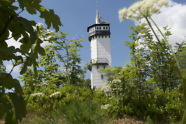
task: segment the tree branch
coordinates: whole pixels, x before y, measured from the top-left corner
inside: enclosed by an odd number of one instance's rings
[[[10,23],[13,19],[13,16],[10,16],[10,18],[7,22],[4,28],[0,34],[0,38],[6,30]],[[0,41],[1,42],[4,40]]]
[[[12,72],[16,65],[15,62],[14,64],[12,60],[11,60],[13,64],[13,66],[10,72],[8,73],[7,78],[8,78],[9,74],[10,76]]]

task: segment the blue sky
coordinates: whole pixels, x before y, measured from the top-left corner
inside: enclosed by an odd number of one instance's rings
[[[90,59],[90,43],[88,40],[88,36],[87,27],[95,23],[96,11],[96,0],[46,0],[48,1],[43,1],[42,4],[44,6],[48,9],[50,8],[54,9],[55,13],[60,16],[63,26],[59,29],[62,31],[68,34],[68,39],[76,39],[79,37],[83,37],[83,41],[82,43],[83,47],[81,51],[82,64],[86,64]],[[124,45],[124,41],[129,40],[130,40],[128,37],[130,33],[128,29],[130,25],[131,26],[135,24],[131,21],[125,21],[122,23],[119,22],[118,15],[118,10],[122,8],[124,6],[128,6],[134,2],[136,1],[134,0],[130,0],[130,2],[127,2],[123,0],[117,0],[117,3],[113,0],[98,0],[98,9],[102,18],[104,21],[108,21],[111,25],[111,44],[112,62],[112,66],[124,66],[124,65],[127,61],[131,61],[128,55],[129,53],[129,48]],[[44,23],[42,19],[36,18],[38,22]]]
[[[67,39],[71,40],[72,39],[76,39],[80,37],[83,37],[83,41],[82,43],[83,47],[80,52],[81,53],[82,65],[85,65],[88,61],[89,63],[91,53],[90,52],[90,43],[88,40],[88,36],[87,27],[95,23],[96,11],[96,0],[43,0],[42,5],[48,9],[54,9],[54,11],[61,19],[63,26],[59,29],[67,34],[68,34]],[[135,26],[135,25],[134,21],[132,21],[126,20],[121,23],[119,22],[118,15],[118,10],[123,8],[124,7],[128,7],[133,3],[137,1],[138,0],[98,0],[98,9],[103,21],[107,21],[110,23],[111,31],[111,49],[112,63],[112,67],[117,66],[121,66],[123,67],[126,63],[130,61],[130,56],[128,55],[130,51],[128,47],[124,45],[124,41],[131,41],[130,37],[129,36],[131,32],[128,30],[130,26]],[[35,16],[24,12],[21,15],[26,18],[30,20],[34,20],[38,23],[44,23],[43,19],[39,18],[39,15]],[[171,6],[174,6],[178,5],[182,6],[182,8],[178,7],[173,9],[177,9],[179,8],[184,10],[185,9],[186,11],[186,7],[185,5],[186,1],[184,0],[174,0],[171,2],[175,4]],[[165,22],[165,18],[162,18],[157,20],[159,25],[165,26],[163,22]],[[178,16],[182,22],[183,19],[186,20],[186,15],[185,11],[180,12],[185,14],[184,18],[183,15]],[[183,27],[186,27],[186,25],[181,23],[179,26],[183,28]],[[169,24],[174,26],[174,22],[173,22]],[[167,18],[171,16],[172,15],[167,15]],[[14,73],[17,75],[16,70]],[[166,11],[167,13],[166,7],[164,11]],[[175,23],[179,23],[177,22],[175,21]],[[88,76],[86,77],[89,77],[89,73]]]

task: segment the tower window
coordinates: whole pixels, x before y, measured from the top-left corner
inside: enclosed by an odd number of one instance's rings
[[[104,79],[104,75],[102,73],[101,75],[101,79]]]

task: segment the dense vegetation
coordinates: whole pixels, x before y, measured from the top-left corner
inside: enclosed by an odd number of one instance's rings
[[[142,6],[147,0],[137,2],[128,9],[124,8],[119,12],[121,21],[124,19],[134,19],[137,21],[144,18],[147,22],[140,23],[135,27],[130,27],[131,33],[130,38],[133,40],[125,42],[127,46],[131,49],[130,55],[132,60],[123,67],[116,67],[100,70],[107,75],[108,85],[98,89],[90,89],[90,80],[85,78],[85,74],[87,70],[87,65],[83,68],[80,66],[81,62],[79,51],[82,46],[81,39],[73,40],[68,40],[64,32],[58,31],[61,24],[59,17],[54,14],[53,10],[47,10],[40,4],[41,0],[2,0],[0,3],[0,15],[4,18],[0,18],[0,33],[0,118],[5,119],[6,124],[13,123],[76,123],[106,123],[115,118],[123,118],[128,116],[139,119],[157,122],[177,122],[182,120],[182,123],[185,123],[185,113],[186,81],[186,42],[178,43],[173,47],[168,43],[168,39],[171,34],[167,25],[162,32],[151,17],[154,13],[158,13],[161,6],[168,4],[160,0],[156,3],[151,1],[151,7]],[[40,17],[45,19],[47,29],[42,25],[37,25],[35,21],[30,21],[20,16],[21,11],[26,11],[31,14],[41,13]],[[21,68],[19,80],[13,78],[11,74],[14,67],[21,64]],[[18,42],[22,43],[21,48],[16,48],[7,44],[9,38],[13,38]],[[6,68],[2,63],[6,61],[12,61],[13,67],[9,73],[5,72]],[[51,44],[44,48],[40,47],[42,42],[48,42]],[[56,31],[49,30],[52,24]],[[25,83],[21,88],[20,82]],[[12,92],[6,92],[7,89],[12,90]],[[158,32],[154,30],[155,26],[158,30]],[[18,2],[18,4],[13,3]]]

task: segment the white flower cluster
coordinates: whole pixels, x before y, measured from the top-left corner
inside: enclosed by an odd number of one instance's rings
[[[31,94],[31,96],[36,97],[43,97],[45,95],[42,93],[33,93],[35,94]]]
[[[107,105],[103,105],[102,104],[101,109],[106,109],[112,105],[108,104],[105,104]]]
[[[115,79],[111,82],[114,83],[121,83],[121,80],[119,79]]]
[[[155,13],[159,13],[160,9],[160,7],[164,6],[168,6],[169,2],[169,0],[141,0],[143,1],[138,1],[136,2],[127,9],[128,8],[124,8],[120,10],[119,11],[119,18],[120,22],[124,20],[125,19],[136,19],[138,20],[144,17],[146,17],[150,16]]]
[[[60,92],[56,92],[52,94],[48,97],[60,96],[62,94]]]
[[[102,91],[109,90],[110,90],[110,85],[108,84],[106,85],[105,85],[102,87],[101,88]]]

